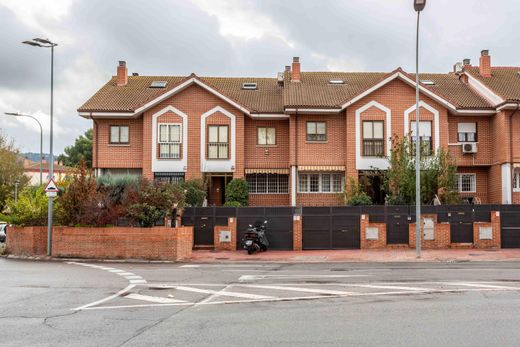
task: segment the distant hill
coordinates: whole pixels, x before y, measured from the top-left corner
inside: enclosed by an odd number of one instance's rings
[[[39,159],[40,153],[30,152],[26,152],[24,153],[20,153],[21,156],[27,158],[32,161],[37,162],[39,162]],[[48,161],[49,155],[48,153],[43,153],[43,158]],[[55,155],[55,159],[57,156],[58,155]]]

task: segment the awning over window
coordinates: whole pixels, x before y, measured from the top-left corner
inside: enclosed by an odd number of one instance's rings
[[[298,171],[345,171],[345,167],[343,166],[298,166]]]
[[[520,168],[520,163],[514,163],[513,166],[515,168]]]
[[[258,168],[256,169],[245,169],[245,174],[289,174],[289,169],[287,168],[262,168]]]

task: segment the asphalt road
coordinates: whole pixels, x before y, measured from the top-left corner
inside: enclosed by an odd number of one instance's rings
[[[0,330],[0,344],[8,346],[121,346],[191,345],[204,346],[266,345],[379,346],[518,346],[520,341],[520,263],[405,263],[399,264],[361,263],[289,264],[156,264],[43,262],[14,260],[1,258],[0,263]]]

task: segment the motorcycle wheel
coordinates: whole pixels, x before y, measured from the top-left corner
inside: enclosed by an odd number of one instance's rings
[[[253,254],[254,252],[254,250],[252,249],[248,249],[247,251],[249,255]]]
[[[264,245],[262,245],[261,248],[261,250],[265,252],[266,250],[267,252],[267,247]]]

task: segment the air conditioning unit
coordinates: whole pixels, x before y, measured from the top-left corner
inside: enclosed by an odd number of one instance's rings
[[[475,143],[464,143],[462,146],[462,152],[465,153],[477,153],[477,144]]]

